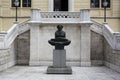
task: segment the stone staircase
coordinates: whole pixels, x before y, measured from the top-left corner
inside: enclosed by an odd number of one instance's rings
[[[91,24],[91,31],[92,31],[98,34],[99,35],[103,36],[105,40],[104,41],[105,45],[103,46],[106,46],[104,50],[102,55],[104,55],[103,58],[104,56],[103,60],[103,64],[107,66],[120,72],[120,33],[118,32],[113,32],[108,25],[109,24],[103,23],[105,24],[101,24],[97,22],[92,20],[93,24],[92,26]],[[15,24],[5,33],[0,33],[0,71],[8,68],[9,67],[14,66],[16,63],[16,39],[18,35],[20,35],[25,32],[31,29],[30,28],[28,25],[29,20],[26,21],[21,23]],[[43,14],[43,12],[42,15],[44,18],[44,22],[48,17],[45,17],[48,13],[47,12],[44,16]],[[54,18],[54,15],[50,14],[49,15],[53,16]],[[61,18],[65,18],[64,16]],[[67,17],[71,18],[69,17],[71,16],[67,16]],[[49,22],[47,21],[47,23],[51,23]],[[109,46],[109,50],[108,48],[107,46]],[[71,15],[73,13],[69,14]],[[74,17],[77,18],[79,17]],[[108,50],[105,50],[106,49]],[[49,17],[50,18],[50,16]]]

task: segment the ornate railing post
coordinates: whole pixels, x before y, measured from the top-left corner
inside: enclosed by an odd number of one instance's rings
[[[80,21],[82,22],[86,21],[90,21],[90,16],[89,9],[81,9],[80,12]]]
[[[40,9],[31,9],[31,21],[40,21],[41,19]]]

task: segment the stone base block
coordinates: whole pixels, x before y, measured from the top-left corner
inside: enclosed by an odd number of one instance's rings
[[[66,67],[61,68],[50,66],[49,66],[47,70],[47,74],[72,74],[72,70],[71,67],[66,66]]]
[[[66,65],[66,50],[53,50],[53,66],[56,67],[65,67]]]

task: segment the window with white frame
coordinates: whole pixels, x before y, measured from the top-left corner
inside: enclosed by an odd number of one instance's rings
[[[103,8],[104,6],[103,7],[103,2],[106,1],[108,2],[107,7],[108,8],[110,8],[110,0],[91,0],[90,5],[91,8]]]

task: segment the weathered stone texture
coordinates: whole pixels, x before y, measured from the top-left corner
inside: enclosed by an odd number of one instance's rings
[[[112,49],[106,40],[104,40],[104,59],[105,61],[120,67],[120,51],[116,51]]]
[[[103,63],[102,64],[103,60],[103,40],[104,40],[103,36],[92,31],[91,32],[91,55],[92,65],[102,65]]]
[[[0,71],[1,71],[10,67],[14,65],[15,65],[15,56],[16,58],[15,51],[15,47],[13,43],[9,48],[5,49],[0,49]]]
[[[30,50],[30,31],[28,31],[22,34],[17,37],[17,50],[16,48],[17,54],[17,64],[22,65],[28,65],[29,64]]]

